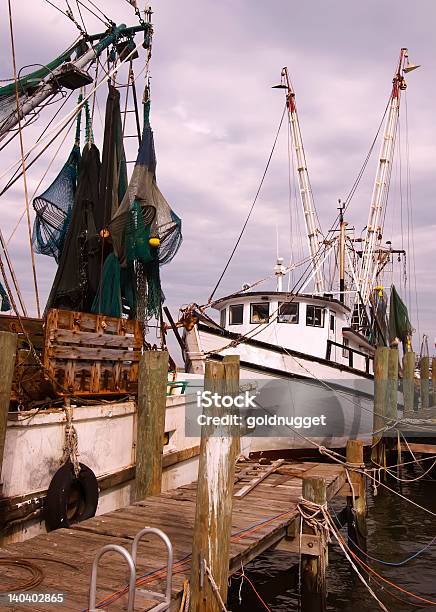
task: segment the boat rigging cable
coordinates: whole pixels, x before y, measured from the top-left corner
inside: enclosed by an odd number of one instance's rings
[[[102,84],[109,80],[118,69],[120,65],[128,61],[133,54],[139,50],[143,43],[140,43],[132,49],[125,58],[124,58],[108,73],[102,78],[102,80],[85,95],[82,102],[74,107],[63,119],[55,125],[51,131],[45,134],[45,136],[38,141],[27,150],[24,156],[26,160],[30,154],[43,142],[51,136],[55,134],[51,140],[48,143],[26,166],[26,170],[37,160],[70,122],[74,121],[80,109],[85,103]],[[14,167],[20,164],[20,160],[17,160],[4,172],[0,175],[0,179],[5,177]],[[6,190],[10,187],[10,183],[0,192],[0,196],[4,194]],[[13,181],[17,180],[17,176]],[[20,174],[18,178],[22,175]]]
[[[24,155],[24,149],[21,122],[17,72],[16,61],[11,4],[11,0],[8,0],[8,7],[10,34],[13,68],[13,72],[15,83],[16,111],[17,111],[20,148],[22,171],[24,187],[28,233],[29,244],[35,295],[37,313],[38,319],[41,316],[39,295],[36,268],[35,255],[32,246],[32,234],[28,190],[27,179]]]
[[[256,193],[242,228],[225,266],[209,298],[208,303],[210,304],[229,266],[238,247],[246,228],[261,190],[267,173],[269,168],[281,129],[286,110],[286,105],[285,105],[279,124],[272,148],[268,158],[266,166]]]
[[[257,192],[240,234],[223,271],[207,303],[201,307],[202,310],[214,304],[212,300],[236,251],[249,220],[266,176],[282,124],[284,115],[286,111],[286,104],[285,106],[279,126],[269,158]],[[389,98],[374,138],[362,165],[354,182],[344,201],[344,212],[348,209],[359,185],[367,166],[379,136],[389,107],[390,97]],[[317,263],[310,260],[309,264],[303,272],[300,278],[294,285],[290,291],[294,294],[297,289],[301,280],[301,287],[307,278],[306,276]],[[338,227],[340,215],[339,212],[331,228],[327,233],[324,243],[331,239]],[[323,252],[324,244],[321,244],[316,255],[318,261]],[[237,343],[243,342],[245,338],[251,337],[245,334]],[[267,276],[265,280],[271,278]]]

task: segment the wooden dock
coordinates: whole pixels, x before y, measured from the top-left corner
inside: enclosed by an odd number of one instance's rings
[[[192,546],[196,505],[196,482],[174,490],[151,497],[125,508],[92,518],[69,529],[62,529],[19,543],[8,545],[0,549],[1,558],[25,559],[42,570],[43,578],[34,591],[41,592],[64,592],[67,598],[61,607],[66,611],[87,611],[91,567],[97,551],[106,544],[118,544],[130,551],[134,536],[145,526],[156,527],[164,531],[170,538],[174,551],[174,567],[171,610],[179,610],[185,581],[190,578]],[[288,550],[297,550],[299,512],[297,506],[302,493],[302,478],[321,477],[326,480],[328,500],[334,497],[341,491],[341,496],[347,487],[345,470],[341,465],[314,463],[282,463],[271,472],[271,465],[260,465],[249,461],[238,463],[235,476],[229,570],[231,575],[267,549],[286,539]],[[165,591],[164,571],[166,556],[164,546],[157,538],[147,536],[141,542],[138,549],[137,576],[137,588]],[[120,557],[111,552],[102,558],[99,568],[97,586],[97,601],[101,602],[115,593],[121,593],[126,585],[127,568]],[[28,578],[28,571],[19,567],[3,566],[0,589],[15,588]],[[135,610],[150,610],[155,604],[137,590]],[[104,608],[113,611],[124,610],[128,596],[124,594]],[[27,612],[30,605],[3,605],[2,609]],[[32,604],[30,608],[36,612],[58,607],[54,605]]]

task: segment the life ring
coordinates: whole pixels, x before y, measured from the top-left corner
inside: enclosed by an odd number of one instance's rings
[[[87,466],[81,463],[79,477],[75,476],[73,465],[70,460],[59,468],[51,480],[45,500],[43,513],[47,531],[51,531],[60,528],[67,528],[74,524],[95,516],[99,493],[97,480],[93,471]]]

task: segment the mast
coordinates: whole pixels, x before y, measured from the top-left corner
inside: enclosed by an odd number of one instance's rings
[[[398,124],[401,92],[407,88],[404,74],[418,67],[408,62],[408,49],[402,48],[394,77],[390,98],[375,180],[371,199],[371,203],[359,270],[358,283],[356,294],[356,302],[359,312],[359,324],[362,324],[365,310],[365,306],[368,302],[377,273],[378,263],[376,255],[377,247],[380,243],[383,235],[383,225],[388,196],[395,144],[395,140]]]
[[[319,251],[318,234],[323,234],[317,226],[315,207],[308,173],[306,160],[299,123],[295,99],[295,93],[289,78],[287,67],[283,67],[281,74],[281,85],[276,87],[287,89],[286,101],[289,117],[292,140],[297,162],[299,188],[308,240],[309,250],[314,274],[315,292],[320,293],[324,293],[324,279],[319,261]]]
[[[339,239],[339,298],[342,304],[345,302],[345,239],[346,235],[345,235],[347,223],[344,220],[344,206],[339,199],[339,216],[340,220]]]

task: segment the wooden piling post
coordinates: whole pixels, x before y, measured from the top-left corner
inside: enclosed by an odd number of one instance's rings
[[[326,608],[327,589],[326,582],[326,572],[328,561],[328,550],[323,538],[320,538],[318,556],[303,554],[301,556],[301,586],[302,590],[301,595],[302,610],[310,612],[323,612]],[[326,479],[318,477],[305,477],[302,482],[302,499],[322,505],[326,503],[327,497]],[[306,534],[318,535],[315,529],[304,521],[303,524],[303,533]]]
[[[165,430],[166,399],[168,376],[168,351],[146,350],[139,363],[138,382],[136,454],[136,477],[135,481],[136,493],[136,500],[161,493],[162,480],[162,463],[163,441]]]
[[[429,391],[430,387],[429,374],[429,356],[422,356],[420,362],[420,379],[421,401],[421,409],[425,410],[429,408]]]
[[[17,345],[17,334],[9,332],[1,331],[0,334],[0,484],[6,435],[8,413],[9,409],[11,392],[15,364]]]
[[[225,602],[227,598],[229,563],[229,554],[232,518],[234,473],[235,461],[239,447],[239,439],[232,424],[202,425],[197,489],[196,510],[192,551],[191,598],[190,611],[195,612],[221,612],[222,606],[219,599]],[[205,379],[205,390],[222,395],[234,395],[237,383],[239,389],[239,358],[220,362],[206,360]],[[208,417],[222,417],[233,411],[219,406],[217,402],[213,402],[212,406],[204,409],[203,414]],[[219,597],[215,590],[212,578],[218,590]]]
[[[404,417],[412,417],[415,409],[415,403],[414,399],[415,395],[415,388],[414,384],[415,372],[415,361],[416,357],[414,351],[408,351],[403,356],[403,390],[404,412]]]
[[[431,404],[433,408],[436,408],[436,357],[433,357],[432,360],[431,370],[432,390],[432,400]]]
[[[375,352],[374,363],[374,402],[373,425],[372,459],[378,465],[383,465],[385,460],[385,451],[383,439],[383,430],[387,424],[387,417],[386,413],[387,409],[388,389],[389,351],[389,347],[378,347]]]
[[[351,541],[350,544],[353,545],[353,541],[361,550],[366,550],[367,527],[366,526],[366,498],[365,475],[355,471],[349,470],[349,476],[352,486],[352,490],[353,496],[347,497],[348,519],[348,536]],[[347,462],[350,466],[361,467],[364,463],[364,448],[362,440],[348,440],[346,450],[346,456]]]

